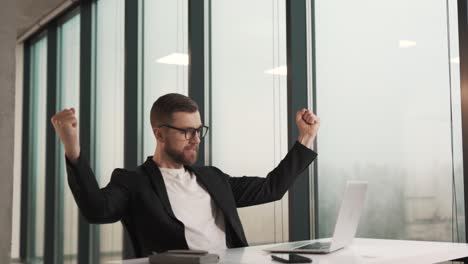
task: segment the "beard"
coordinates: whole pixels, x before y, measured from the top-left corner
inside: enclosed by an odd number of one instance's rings
[[[179,151],[175,149],[170,145],[166,145],[165,150],[166,154],[172,159],[176,162],[183,165],[191,165],[195,163],[197,159],[199,147],[198,145],[192,146],[187,146],[181,151]]]

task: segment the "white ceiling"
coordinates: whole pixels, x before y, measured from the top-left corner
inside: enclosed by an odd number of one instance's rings
[[[33,25],[37,22],[44,16],[64,2],[67,2],[63,0],[17,0],[17,36],[20,36],[22,34]]]

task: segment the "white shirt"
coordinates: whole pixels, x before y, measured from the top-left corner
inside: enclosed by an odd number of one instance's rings
[[[198,183],[195,175],[189,171],[186,171],[185,168],[177,169],[159,168],[163,177],[171,207],[177,219],[181,221],[185,227],[185,238],[190,249],[195,249],[211,251],[219,251],[227,248],[226,243],[224,218],[222,212],[215,204],[208,192]]]

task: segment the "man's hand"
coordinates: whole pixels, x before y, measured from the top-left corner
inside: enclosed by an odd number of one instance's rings
[[[51,122],[53,125],[55,130],[63,145],[65,150],[65,154],[70,161],[74,163],[78,160],[80,153],[80,148],[78,132],[78,122],[76,117],[74,107],[69,109],[65,109],[57,113],[51,118]]]
[[[320,119],[312,112],[306,109],[301,109],[296,114],[296,122],[299,132],[298,141],[305,146],[312,149],[315,138],[320,125]]]

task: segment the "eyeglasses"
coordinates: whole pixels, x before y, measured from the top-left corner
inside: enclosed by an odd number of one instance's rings
[[[184,133],[185,137],[186,140],[190,140],[197,135],[198,135],[200,139],[203,139],[206,135],[209,129],[209,127],[207,126],[202,126],[198,128],[179,128],[164,124],[164,125],[159,126],[158,128],[165,127],[180,131]]]

